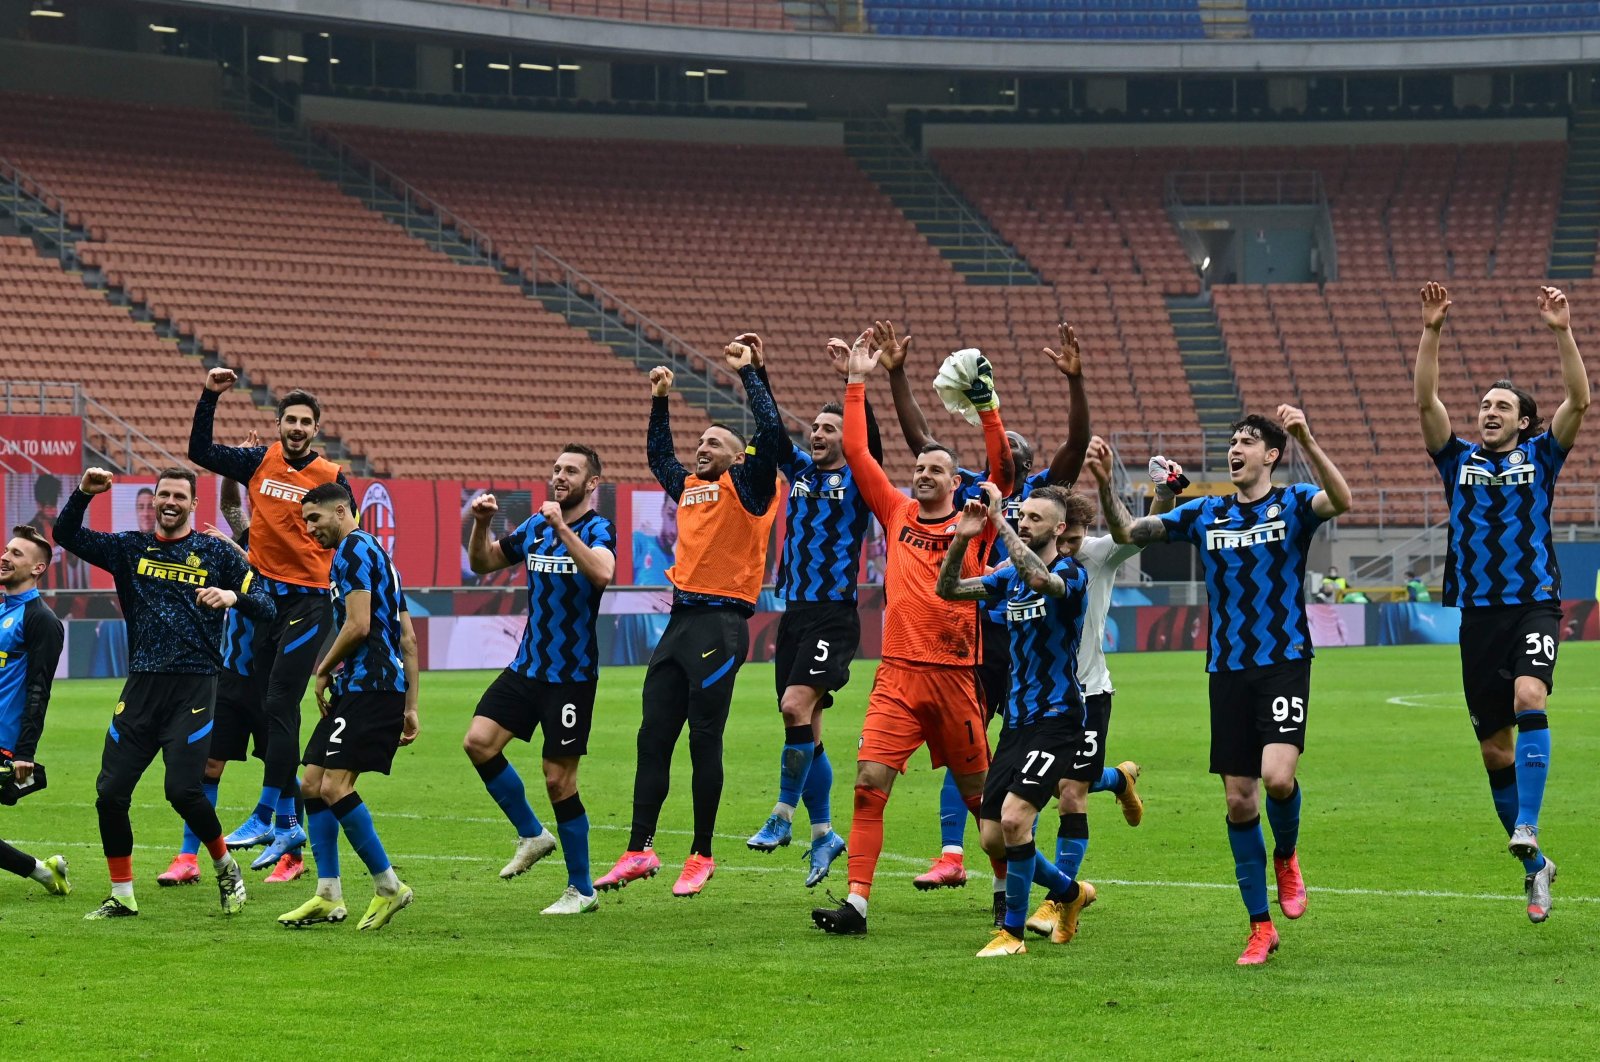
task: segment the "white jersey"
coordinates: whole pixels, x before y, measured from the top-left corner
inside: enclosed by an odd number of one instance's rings
[[[1091,696],[1114,692],[1104,650],[1105,622],[1108,614],[1116,572],[1123,562],[1140,552],[1141,546],[1133,544],[1117,545],[1109,535],[1085,538],[1075,557],[1088,573],[1088,600],[1079,653],[1078,676],[1084,695]]]

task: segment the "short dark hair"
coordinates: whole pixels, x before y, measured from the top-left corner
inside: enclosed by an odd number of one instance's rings
[[[725,423],[714,421],[708,426],[712,428],[718,428],[727,431],[734,436],[737,441],[741,451],[748,449],[748,441],[744,435],[736,429]]]
[[[302,499],[302,504],[312,504],[321,505],[343,503],[349,511],[354,511],[353,500],[351,495],[345,487],[336,481],[330,481],[317,485],[306,492]]]
[[[38,477],[35,483],[33,492],[36,503],[42,505],[58,503],[61,492],[61,483],[54,475],[46,474]]]
[[[1008,437],[1014,435],[1019,442],[1025,468],[1015,470],[1019,475],[1020,480],[1020,473],[1031,469],[1035,455],[1032,445],[1026,437],[1019,432],[1009,429],[1006,433]]]
[[[840,416],[844,416],[844,409],[841,403],[835,401],[831,401],[824,404],[819,410],[819,414],[831,414]]]
[[[1028,499],[1039,498],[1052,502],[1061,509],[1063,521],[1069,525],[1078,526],[1086,526],[1093,521],[1096,511],[1095,505],[1085,496],[1060,485],[1048,484],[1030,491]]]
[[[1513,393],[1518,402],[1518,417],[1529,419],[1528,428],[1519,430],[1518,437],[1519,444],[1540,433],[1543,427],[1543,420],[1538,414],[1536,401],[1530,393],[1518,387],[1508,379],[1500,379],[1490,385],[1489,390],[1504,389]]]
[[[950,456],[953,466],[958,469],[960,465],[959,453],[952,447],[937,441],[931,441],[922,446],[917,452],[917,457],[932,452],[943,452]]]
[[[153,489],[149,487],[140,487],[136,493],[136,500],[146,495],[153,495],[154,493]]]
[[[159,470],[156,478],[158,486],[162,480],[182,480],[188,483],[192,497],[197,490],[197,478],[194,472],[186,468],[173,466]]]
[[[1243,430],[1251,432],[1261,438],[1267,447],[1279,450],[1279,457],[1272,465],[1274,471],[1285,453],[1287,444],[1287,435],[1281,424],[1261,414],[1252,413],[1230,426],[1230,436]]]
[[[296,388],[283,395],[277,403],[277,418],[281,420],[287,408],[296,405],[306,405],[312,410],[315,423],[320,423],[321,413],[320,403],[314,395],[302,389]]]
[[[12,527],[12,537],[17,538],[22,538],[43,551],[45,563],[47,567],[53,559],[53,545],[37,528],[28,524],[22,524]]]
[[[598,453],[592,448],[582,444],[572,443],[563,447],[560,453],[572,453],[582,455],[587,461],[590,476],[597,477],[602,474],[602,464]]]

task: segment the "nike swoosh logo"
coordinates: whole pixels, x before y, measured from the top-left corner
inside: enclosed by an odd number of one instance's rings
[[[1232,517],[1226,516],[1218,516],[1213,519],[1212,523],[1225,523],[1230,521]]]
[[[199,714],[205,711],[207,707],[203,706],[191,710],[191,714]]]
[[[1082,769],[1088,767],[1092,761],[1088,762],[1082,763],[1073,763],[1073,769]]]
[[[302,619],[292,619],[287,621],[287,626],[292,626],[298,623],[302,622],[303,617]]]
[[[1024,778],[1022,784],[1029,785],[1037,785],[1041,784],[1038,780],[1034,779],[1028,779]]]
[[[563,746],[569,745],[574,743],[575,739],[564,739],[559,743]]]
[[[825,673],[827,669],[809,669],[809,675],[817,675]],[[1537,660],[1535,663],[1537,664]]]
[[[718,650],[714,649],[701,654],[702,659],[706,658],[714,654]]]
[[[150,552],[159,551],[160,547],[154,546],[147,546],[145,552]]]
[[[978,757],[975,755],[966,758],[965,762],[970,763],[975,761]]]
[[[1284,727],[1280,726],[1279,731],[1281,733],[1288,733],[1293,732],[1298,728],[1294,727]]]

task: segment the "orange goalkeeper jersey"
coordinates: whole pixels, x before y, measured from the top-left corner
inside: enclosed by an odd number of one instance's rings
[[[884,528],[887,548],[883,658],[903,664],[947,667],[972,666],[982,661],[978,603],[943,601],[935,592],[938,574],[955,536],[956,512],[932,522],[919,518],[920,504],[897,490],[866,447],[865,384],[849,384],[846,391],[843,447],[854,478],[867,504]],[[981,414],[989,466],[993,469],[1009,469],[1008,444],[998,411]],[[986,571],[983,561],[995,536],[992,528],[986,528],[984,535],[968,544],[961,570],[962,578],[978,577]],[[1003,497],[1010,493],[1010,483],[996,481]]]

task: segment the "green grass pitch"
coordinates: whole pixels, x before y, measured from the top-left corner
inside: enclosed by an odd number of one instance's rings
[[[0,813],[0,833],[39,857],[62,851],[72,861],[75,894],[63,901],[9,875],[0,880],[0,1051],[4,1056],[189,1058],[772,1057],[831,1059],[906,1057],[1354,1058],[1593,1057],[1600,1049],[1600,835],[1593,810],[1600,805],[1600,645],[1565,645],[1551,714],[1556,743],[1541,837],[1562,868],[1551,921],[1535,927],[1523,915],[1520,868],[1506,853],[1461,700],[1454,647],[1329,650],[1314,668],[1301,849],[1311,908],[1299,922],[1277,919],[1284,947],[1264,970],[1234,967],[1247,928],[1231,872],[1219,782],[1206,774],[1206,681],[1198,653],[1114,657],[1119,685],[1109,752],[1144,764],[1145,824],[1128,829],[1108,795],[1093,797],[1086,877],[1102,890],[1071,946],[1031,941],[1028,955],[982,962],[972,955],[987,940],[991,893],[970,827],[967,888],[919,895],[909,883],[937,850],[936,776],[920,758],[892,796],[869,937],[829,939],[811,926],[808,909],[845,890],[844,862],[814,894],[804,890],[800,845],[765,856],[743,846],[773,803],[781,732],[767,665],[744,669],[728,730],[717,874],[701,897],[675,900],[668,891],[689,840],[688,756],[682,741],[658,845],[668,865],[660,876],[604,897],[599,914],[558,920],[538,915],[565,885],[559,853],[511,883],[497,878],[513,838],[460,750],[460,738],[488,672],[425,675],[421,740],[398,756],[393,775],[360,784],[387,848],[418,900],[380,934],[345,925],[287,932],[273,920],[309,894],[309,882],[267,887],[250,873],[250,905],[234,919],[221,916],[213,883],[165,891],[154,886],[180,836],[154,771],[135,796],[139,919],[95,924],[82,919],[108,890],[92,805],[98,752],[118,685],[98,680],[59,683],[41,750],[52,788]],[[606,669],[583,781],[596,874],[605,871],[627,841],[640,669]],[[827,721],[839,829],[848,827],[853,750],[872,669],[866,664]],[[221,791],[224,828],[235,826],[257,795],[255,763],[232,766]],[[358,916],[370,891],[365,870],[344,846],[345,893]],[[533,749],[510,748],[544,820],[550,821]],[[1053,850],[1053,809],[1041,830]]]

